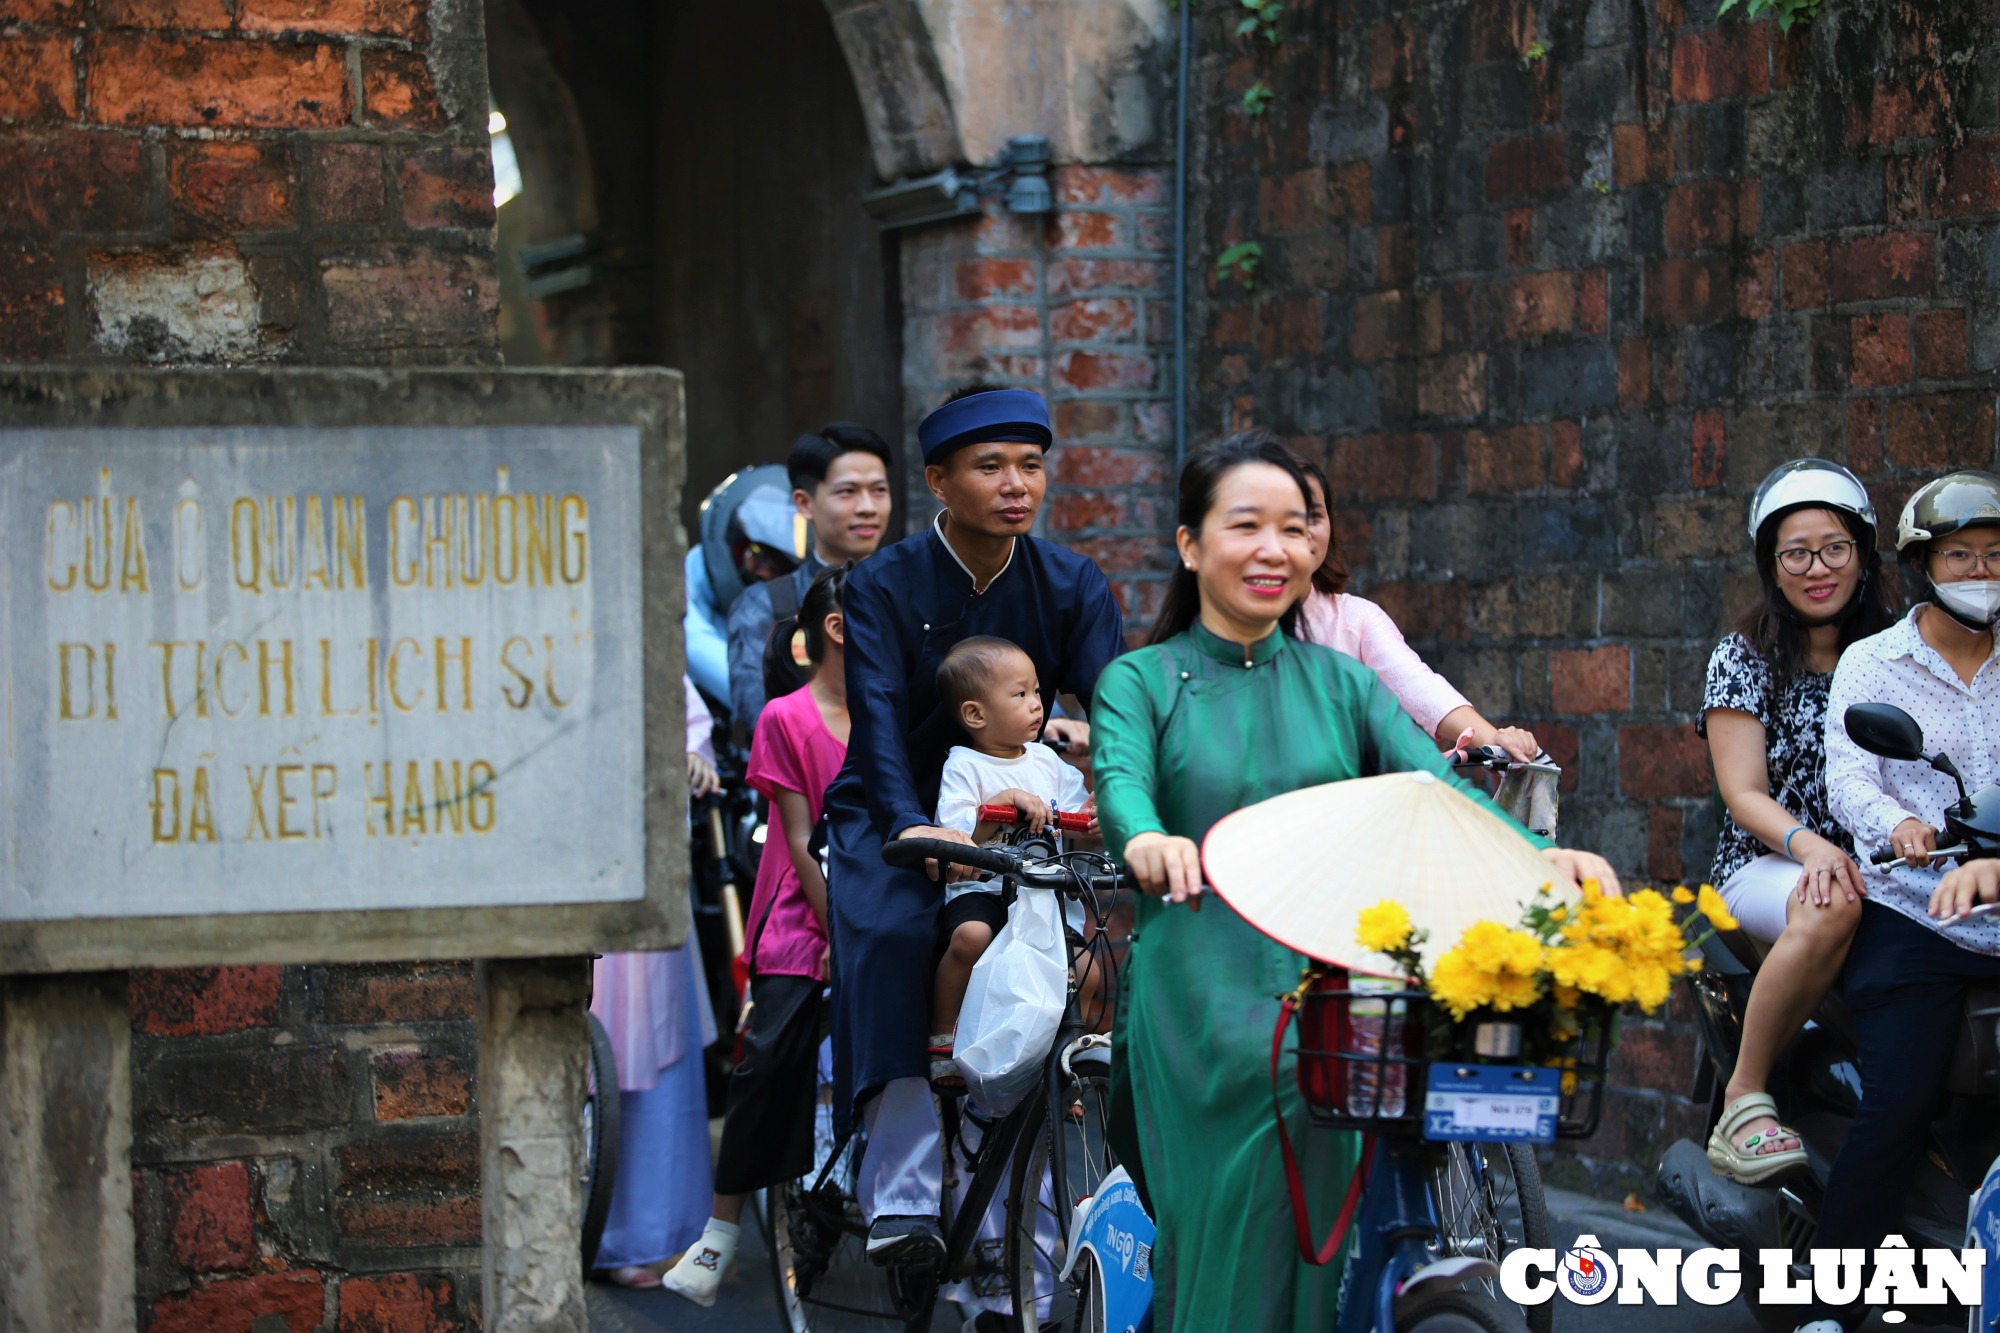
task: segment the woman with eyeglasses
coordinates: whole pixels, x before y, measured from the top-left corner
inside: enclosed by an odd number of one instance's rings
[[[1710,877],[1744,930],[1772,948],[1757,973],[1745,1015],[1740,1051],[1707,1152],[1715,1171],[1750,1185],[1807,1165],[1800,1138],[1780,1123],[1766,1084],[1773,1061],[1834,983],[1861,915],[1862,881],[1849,836],[1830,812],[1826,775],[1826,722],[1832,673],[1846,647],[1894,623],[1881,589],[1873,506],[1864,487],[1847,469],[1821,459],[1789,461],[1768,475],[1752,500],[1749,527],[1763,594],[1710,656],[1699,730],[1708,740],[1717,781],[1726,809]]]

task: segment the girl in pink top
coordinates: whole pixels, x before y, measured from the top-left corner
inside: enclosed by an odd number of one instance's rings
[[[758,720],[746,772],[747,782],[770,799],[770,816],[748,915],[745,957],[750,973],[750,1005],[742,1058],[731,1075],[723,1130],[715,1168],[712,1214],[700,1238],[663,1277],[663,1286],[701,1306],[711,1306],[736,1253],[743,1202],[749,1193],[802,1175],[812,1168],[827,945],[827,889],[821,866],[808,846],[828,787],[843,763],[849,734],[844,667],[844,626],[840,604],[847,568],[834,566],[820,573],[802,597],[796,622],[780,622],[773,632],[792,637],[796,623],[812,668],[808,685],[767,703]]]
[[[1466,698],[1410,648],[1396,624],[1380,606],[1364,598],[1343,592],[1349,577],[1334,543],[1324,472],[1312,460],[1294,454],[1310,481],[1309,536],[1317,559],[1312,590],[1301,608],[1300,631],[1304,639],[1349,655],[1373,669],[1420,727],[1446,749],[1496,744],[1518,762],[1533,762],[1540,752],[1534,736],[1524,728],[1498,728],[1478,713]]]

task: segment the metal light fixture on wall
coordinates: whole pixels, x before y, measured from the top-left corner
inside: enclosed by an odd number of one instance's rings
[[[1019,214],[1046,214],[1054,211],[1054,197],[1047,175],[1051,154],[1049,140],[1040,134],[1010,137],[1005,161],[1015,174],[1007,188],[1005,202],[1009,211]]]
[[[928,176],[900,181],[862,194],[863,208],[887,229],[906,228],[978,214],[981,196],[1002,196],[1008,210],[1018,214],[1047,214],[1055,211],[1054,197],[1047,175],[1052,154],[1047,137],[1040,135],[1013,136],[992,167],[974,172],[948,168]]]

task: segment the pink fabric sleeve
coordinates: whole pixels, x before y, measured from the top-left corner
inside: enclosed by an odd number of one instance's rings
[[[1353,655],[1376,672],[1427,736],[1434,737],[1442,719],[1456,708],[1470,706],[1468,700],[1438,673],[1431,669],[1409,645],[1391,617],[1376,604],[1361,597],[1343,594],[1337,600],[1339,618],[1359,642]]]
[[[745,781],[769,799],[778,787],[804,794],[808,787],[796,712],[789,702],[793,696],[785,696],[768,705],[759,717],[746,767]]]

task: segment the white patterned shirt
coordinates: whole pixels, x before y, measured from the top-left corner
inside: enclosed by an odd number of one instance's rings
[[[1935,930],[1941,923],[1928,915],[1928,902],[1944,872],[1938,868],[1872,867],[1868,858],[1889,848],[1891,831],[1912,816],[1942,831],[1945,807],[1958,799],[1953,780],[1920,761],[1889,761],[1865,751],[1847,735],[1843,716],[1850,705],[1866,702],[1890,703],[1910,714],[1923,730],[1925,752],[1948,754],[1973,795],[2000,778],[2000,650],[1987,659],[1968,686],[1936,650],[1923,640],[1915,623],[1921,607],[1889,629],[1853,644],[1843,653],[1832,682],[1826,724],[1827,785],[1831,815],[1852,833],[1869,898]],[[1976,953],[2000,955],[2000,915],[1971,918],[1941,931],[1951,942]]]

